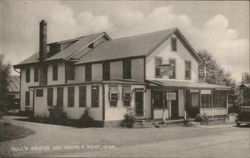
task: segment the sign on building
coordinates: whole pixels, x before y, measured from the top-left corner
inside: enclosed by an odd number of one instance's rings
[[[174,68],[171,64],[162,64],[160,68],[161,75],[164,76],[171,76],[173,74]]]
[[[167,92],[166,95],[166,99],[169,100],[176,100],[176,93],[174,92]]]

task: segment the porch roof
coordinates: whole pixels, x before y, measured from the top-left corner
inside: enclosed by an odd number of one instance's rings
[[[225,90],[230,90],[231,87],[218,85],[214,84],[205,83],[197,82],[178,80],[146,80],[150,83],[160,86],[169,87],[182,88],[186,88],[203,89],[208,89]]]

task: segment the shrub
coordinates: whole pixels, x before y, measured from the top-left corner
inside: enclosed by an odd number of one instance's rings
[[[96,121],[91,117],[89,113],[89,109],[87,108],[86,108],[83,114],[78,121],[78,124],[83,127],[92,127],[96,126]]]
[[[49,113],[50,113],[49,117],[49,121],[53,123],[57,123],[62,124],[66,123],[68,119],[66,113],[65,111],[64,113],[63,107],[57,106],[53,106],[53,107],[49,109]]]
[[[121,125],[122,127],[133,128],[133,126],[135,122],[136,119],[134,115],[130,113],[124,115],[124,119],[121,121]]]
[[[240,107],[235,105],[231,107],[230,106],[228,110],[229,114],[232,113],[239,113],[240,111]]]

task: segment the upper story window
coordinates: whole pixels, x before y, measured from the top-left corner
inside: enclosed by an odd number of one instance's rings
[[[35,67],[34,70],[34,82],[38,82],[39,76],[39,68]]]
[[[58,65],[53,65],[53,81],[59,80],[58,79]]]
[[[169,74],[169,78],[171,79],[175,79],[176,77],[176,60],[174,59],[169,59],[169,63],[172,67],[172,73]]]
[[[191,62],[189,61],[185,61],[185,78],[186,80],[190,80],[191,78]]]
[[[131,72],[131,60],[129,59],[125,60],[123,60],[123,79],[131,79],[131,75],[132,77]]]
[[[156,57],[155,60],[155,77],[157,78],[161,78],[161,72],[162,58],[160,57]]]
[[[26,68],[26,82],[30,82],[30,68]]]
[[[75,72],[75,68],[73,64],[67,64],[66,66],[67,76],[67,80],[74,80]]]
[[[92,65],[90,64],[86,64],[85,67],[85,81],[91,81],[92,79]]]
[[[177,51],[177,38],[173,37],[171,39],[171,50],[173,51]]]
[[[104,62],[103,65],[103,80],[110,80],[110,62]]]

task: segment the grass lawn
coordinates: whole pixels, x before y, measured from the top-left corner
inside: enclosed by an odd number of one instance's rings
[[[22,138],[35,133],[33,130],[23,127],[15,125],[10,124],[12,123],[4,122],[0,122],[0,128],[1,126],[0,135],[0,142],[16,139]]]

